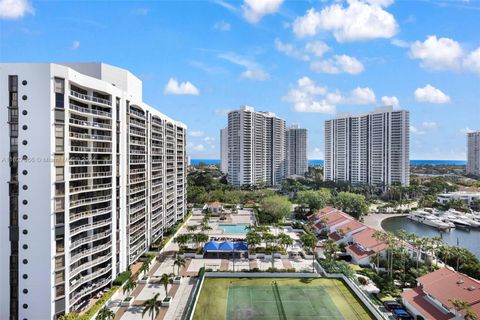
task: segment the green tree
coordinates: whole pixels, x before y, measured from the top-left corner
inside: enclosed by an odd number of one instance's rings
[[[101,309],[100,309],[95,319],[98,320],[113,320],[115,317],[115,313],[107,307],[105,306]]]
[[[311,251],[312,257],[313,255],[312,268],[313,272],[315,272],[315,264],[314,266],[315,260],[315,250],[317,242],[317,239],[315,235],[311,234],[303,234],[300,238],[300,243],[301,241],[303,247],[306,248],[307,248]]]
[[[326,240],[323,246],[324,251],[326,259],[331,261],[332,260],[336,260],[336,254],[339,249],[339,248],[338,244],[334,241],[330,239]]]
[[[69,313],[64,314],[59,317],[59,320],[75,320],[79,319],[79,315],[78,314],[73,312],[69,312]]]
[[[143,304],[144,310],[143,308],[142,314],[142,319],[147,312],[150,317],[152,319],[150,320],[154,320],[156,316],[157,316],[160,310],[160,302],[158,299],[160,294],[156,293],[151,299],[146,300]]]
[[[316,210],[325,207],[330,200],[331,194],[328,189],[323,188],[319,190],[314,190],[302,191],[298,192],[296,198],[296,203],[297,203],[303,206],[307,206],[310,210],[311,213]]]
[[[179,271],[181,267],[185,267],[186,263],[186,260],[183,258],[179,256],[177,256],[173,264],[174,268],[176,265],[178,269],[177,272],[178,276],[179,275]]]
[[[161,283],[164,287],[166,295],[167,298],[168,296],[168,286],[169,284],[173,284],[173,279],[172,274],[169,274],[163,273],[160,279],[160,285]]]
[[[270,196],[262,199],[261,204],[261,213],[268,222],[277,222],[283,219],[286,215],[290,213],[291,209],[291,203],[286,197],[282,196],[274,195],[276,196]]]
[[[256,246],[260,245],[261,241],[261,237],[259,233],[255,231],[251,230],[253,231],[249,231],[246,235],[246,240],[248,245],[254,250],[255,250]]]
[[[282,246],[285,251],[287,251],[288,247],[292,245],[293,245],[293,240],[291,236],[282,232],[278,236],[278,243]]]
[[[204,243],[209,240],[209,236],[207,234],[201,233],[195,233],[197,234],[193,234],[193,240],[194,240],[196,244],[196,245],[197,250],[200,246],[200,244]]]
[[[363,215],[368,212],[368,206],[364,196],[363,195],[355,194],[347,192],[340,192],[332,200],[334,205],[341,210],[358,219]]]
[[[179,234],[174,240],[174,242],[178,244],[181,249],[187,247],[187,243],[188,243],[190,239],[190,235],[188,234]]]
[[[135,289],[136,285],[136,282],[134,280],[130,279],[124,284],[124,285],[122,289],[124,294],[127,294],[125,295],[129,296],[131,292]]]

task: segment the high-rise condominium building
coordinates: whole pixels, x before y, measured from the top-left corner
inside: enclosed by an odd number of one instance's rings
[[[228,114],[228,182],[233,185],[237,186],[263,184],[275,185],[283,179],[285,174],[285,121],[274,114],[269,112],[256,112],[252,107],[244,106],[238,110],[232,111]]]
[[[300,128],[297,123],[286,130],[286,175],[289,176],[296,175],[303,176],[308,170],[307,147],[307,129],[303,128]]]
[[[53,319],[65,312],[73,311],[82,302],[110,285],[119,272],[124,271],[145,252],[151,243],[161,239],[165,230],[184,218],[186,208],[185,143],[187,126],[169,118],[142,101],[142,82],[126,70],[99,63],[45,64],[0,64],[0,103],[5,109],[0,115],[0,150],[2,160],[0,175],[0,285],[3,289],[0,298],[0,319]]]
[[[324,180],[345,181],[354,184],[363,184],[374,185],[383,187],[394,184],[409,185],[409,112],[404,110],[394,111],[392,107],[377,108],[374,112],[359,115],[341,114],[335,119],[325,121],[325,146]]]
[[[220,130],[220,145],[221,165],[221,169],[222,173],[228,173],[228,128],[224,128]]]
[[[467,166],[466,170],[467,174],[471,174],[473,175],[480,176],[480,131],[475,131],[477,132],[472,132],[467,134]]]

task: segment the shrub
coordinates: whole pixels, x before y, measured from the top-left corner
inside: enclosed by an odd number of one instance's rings
[[[82,316],[78,317],[79,320],[90,320],[106,303],[111,297],[118,289],[120,287],[116,286],[113,286],[110,290],[103,295],[94,305],[85,312]]]
[[[119,286],[121,285],[128,280],[131,276],[131,271],[127,270],[119,274],[115,280],[113,281],[113,285],[115,286]]]
[[[362,277],[358,277],[358,280],[361,285],[366,285],[368,284],[368,280],[366,278]]]

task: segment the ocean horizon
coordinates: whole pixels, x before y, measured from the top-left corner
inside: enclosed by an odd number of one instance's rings
[[[466,160],[410,160],[410,165],[427,165],[425,164],[434,165],[466,165]],[[220,165],[220,159],[191,159],[191,164],[196,165],[202,162],[206,164],[211,164]],[[308,164],[311,166],[323,166],[324,160],[318,159],[311,159],[313,160],[308,160]]]

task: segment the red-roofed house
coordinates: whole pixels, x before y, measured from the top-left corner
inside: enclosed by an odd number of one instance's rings
[[[401,294],[402,300],[404,304],[412,314],[421,316],[426,319],[437,319],[441,320],[454,319],[456,313],[458,319],[463,319],[463,311],[457,312],[450,300],[455,299],[465,301],[471,310],[480,318],[480,281],[463,274],[447,268],[443,268],[418,278],[417,277],[418,287],[406,290]]]
[[[328,235],[331,239],[339,243],[348,243],[352,241],[352,236],[357,233],[363,230],[367,229],[367,226],[359,222],[352,218],[353,219],[343,223],[339,224],[329,229],[332,232]]]
[[[346,251],[352,258],[352,263],[360,265],[369,265],[371,257],[378,253],[382,253],[386,250],[388,246],[386,243],[376,239],[373,235],[375,231],[374,229],[367,227],[366,228],[352,235],[352,244],[346,247]]]
[[[338,211],[338,209],[331,207],[325,207],[321,209],[320,209],[316,212],[307,217],[307,218],[310,222],[314,223],[319,220],[319,217],[332,212],[337,211]]]

